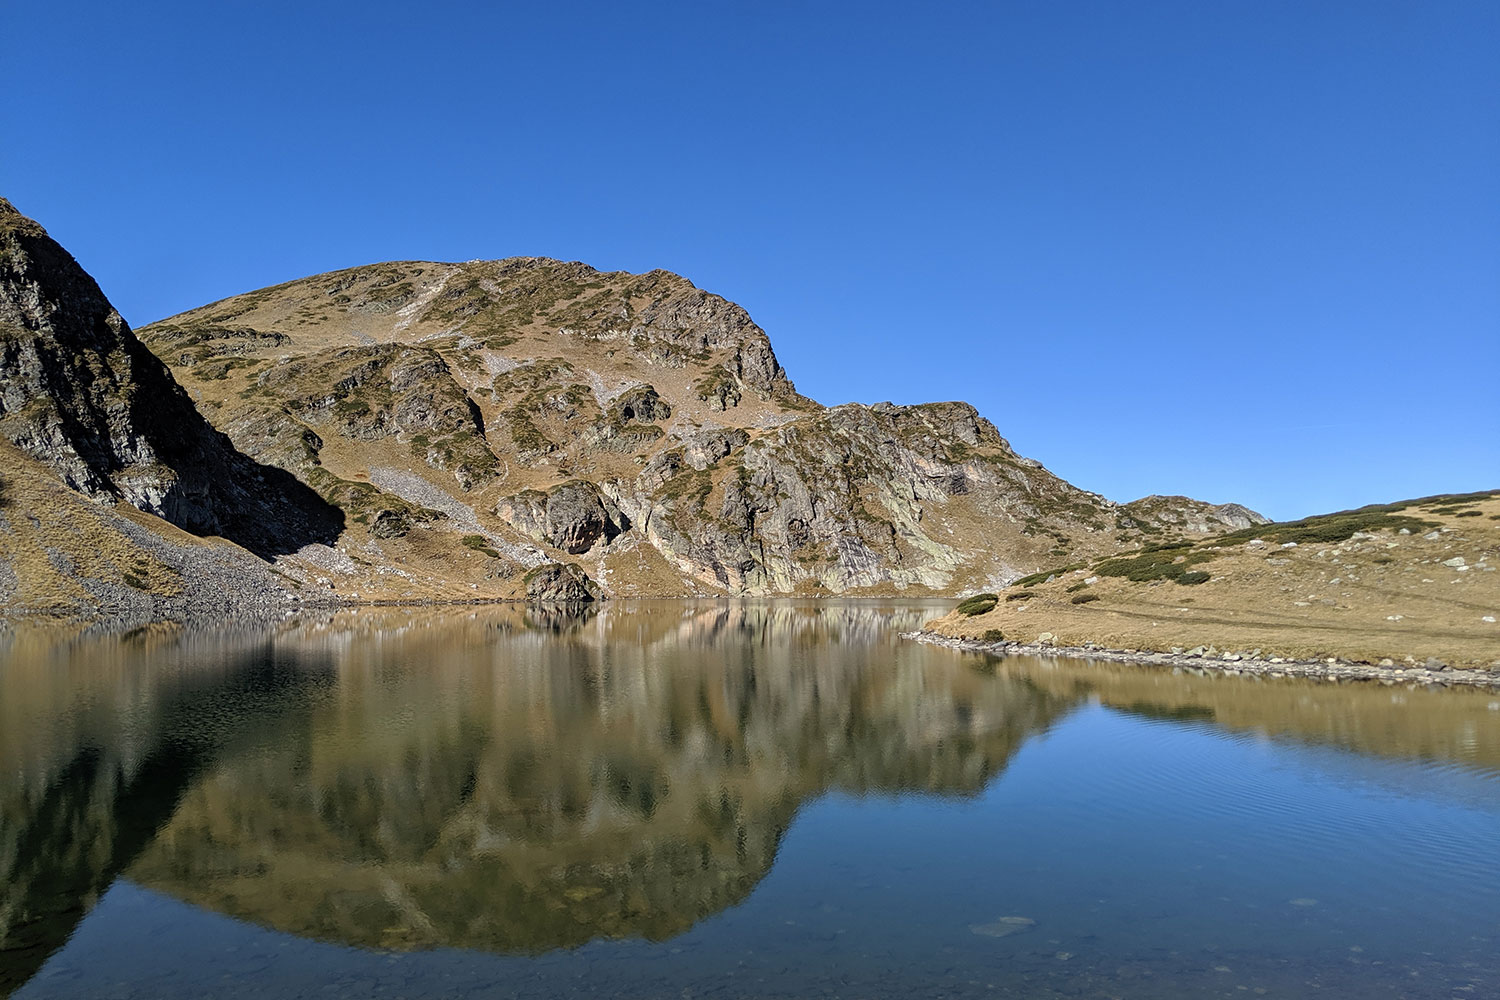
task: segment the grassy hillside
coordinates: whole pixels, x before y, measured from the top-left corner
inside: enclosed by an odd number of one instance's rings
[[[127,618],[156,617],[166,606],[208,613],[230,606],[242,609],[291,607],[298,603],[300,587],[242,548],[224,539],[199,537],[123,501],[92,501],[62,483],[51,468],[0,439],[0,607],[4,610],[91,617],[106,609]]]
[[[1200,541],[1148,546],[1120,556],[1060,566],[1020,579],[993,599],[972,599],[928,627],[948,636],[1032,641],[1049,632],[1058,646],[1092,643],[1108,648],[1165,651],[1198,647],[1291,658],[1337,657],[1368,662],[1437,659],[1456,668],[1500,665],[1500,491],[1423,498],[1259,526]]]

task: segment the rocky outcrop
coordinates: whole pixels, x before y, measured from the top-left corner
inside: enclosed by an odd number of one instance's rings
[[[587,553],[599,541],[607,542],[629,527],[629,522],[612,500],[602,496],[597,485],[584,481],[573,481],[554,488],[548,493],[531,490],[503,500],[497,505],[497,515],[509,524],[537,541],[545,542],[571,554]]]
[[[1200,535],[1239,530],[1269,523],[1269,519],[1239,504],[1214,505],[1183,496],[1169,496],[1151,495],[1123,505],[1120,510],[1136,523],[1171,527],[1185,533]]]
[[[0,434],[27,454],[49,465],[70,488],[97,500],[119,499],[196,534],[220,534],[263,556],[293,551],[311,542],[335,540],[342,526],[342,516],[305,485],[278,469],[258,464],[235,450],[227,438],[208,424],[162,362],[143,345],[79,264],[38,225],[0,198]]]
[[[632,422],[653,423],[670,418],[672,411],[670,405],[663,401],[653,386],[645,385],[630,389],[615,401],[614,412],[615,419],[621,424],[628,424]]]
[[[742,432],[710,432],[689,437],[680,448],[657,455],[633,481],[607,484],[632,522],[643,526],[654,545],[698,570],[697,578],[735,593],[819,591],[835,593],[882,588],[941,587],[960,568],[967,554],[931,530],[930,512],[952,505],[955,498],[992,516],[1047,521],[1076,507],[1102,516],[1108,502],[1079,491],[1015,455],[993,426],[967,404],[949,403],[907,407],[848,405],[783,425],[752,440]]]
[[[526,597],[530,601],[538,603],[573,604],[587,603],[597,600],[600,595],[598,587],[585,571],[575,564],[559,564],[553,563],[537,567],[528,572],[524,580]]]

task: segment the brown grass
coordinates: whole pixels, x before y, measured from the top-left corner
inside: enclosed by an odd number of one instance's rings
[[[1500,617],[1500,525],[1488,516],[1500,513],[1500,493],[1462,506],[1487,516],[1459,516],[1459,509],[1435,500],[1403,506],[1402,512],[1437,524],[1435,538],[1386,529],[1342,542],[1301,544],[1291,548],[1245,542],[1214,549],[1210,541],[1197,549],[1211,558],[1192,567],[1210,574],[1207,582],[1190,587],[1166,580],[1136,582],[1103,575],[1081,591],[1099,599],[1075,606],[1076,585],[1097,575],[1093,567],[1067,572],[1051,583],[1029,584],[1037,596],[1021,602],[1002,602],[990,613],[972,618],[950,613],[929,626],[951,636],[979,637],[988,629],[1001,629],[1008,637],[1028,641],[1050,631],[1058,644],[1079,645],[1089,642],[1116,649],[1165,650],[1212,645],[1223,651],[1262,651],[1262,655],[1305,658],[1334,656],[1359,661],[1437,658],[1456,667],[1486,666],[1500,662],[1500,624],[1482,620]],[[1442,565],[1455,557],[1465,559],[1465,570]]]

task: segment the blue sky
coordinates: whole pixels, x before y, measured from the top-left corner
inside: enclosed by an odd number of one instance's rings
[[[0,191],[65,243],[136,326],[210,300],[301,275],[384,259],[467,259],[539,254],[634,271],[665,267],[743,304],[766,330],[799,389],[826,403],[968,399],[1019,449],[1079,485],[1124,501],[1153,491],[1244,503],[1281,518],[1419,494],[1500,487],[1500,3],[1484,2],[1026,2],[886,4],[68,3],[3,5]]]

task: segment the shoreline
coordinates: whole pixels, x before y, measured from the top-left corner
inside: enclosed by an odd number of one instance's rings
[[[1500,690],[1500,670],[1442,668],[1434,670],[1422,665],[1387,667],[1338,659],[1328,660],[1248,659],[1232,653],[1212,656],[1138,650],[1125,650],[1006,641],[988,642],[983,640],[957,638],[923,629],[899,634],[903,639],[969,652],[980,652],[1000,656],[1060,656],[1157,667],[1167,667],[1235,676],[1314,679],[1332,683],[1353,682],[1379,683],[1388,686],[1463,687]]]
[[[686,602],[723,604],[764,601],[801,601],[817,603],[913,601],[948,604],[949,598],[908,598],[880,595],[860,595],[849,597],[810,597],[790,595],[739,596],[721,595],[668,595],[603,596],[586,602],[535,601],[522,597],[485,597],[366,599],[323,597],[287,602],[215,602],[201,599],[157,598],[138,606],[102,605],[91,608],[69,605],[34,607],[0,607],[0,632],[21,622],[76,626],[89,629],[124,630],[158,624],[219,624],[266,625],[279,623],[303,614],[345,611],[403,609],[413,610],[519,606],[541,610],[601,611],[613,605],[635,602]]]

